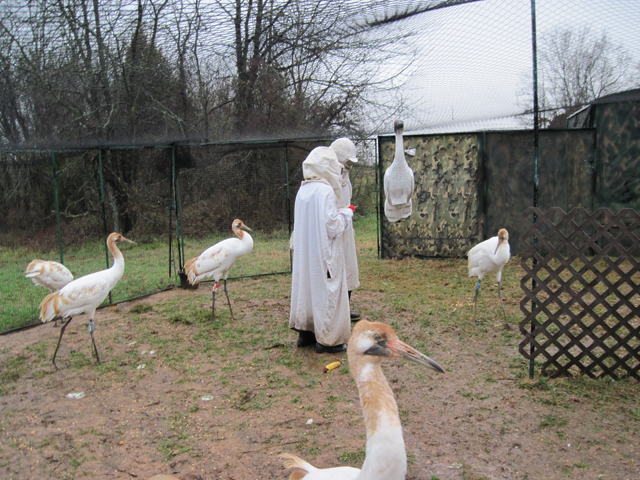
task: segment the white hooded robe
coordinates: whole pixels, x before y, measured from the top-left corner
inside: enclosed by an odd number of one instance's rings
[[[341,235],[351,229],[351,219],[352,213],[349,209],[337,210],[335,189],[340,186],[340,166],[334,154],[326,147],[318,147],[310,153],[311,160],[323,157],[314,167],[314,173],[310,175],[308,168],[305,172],[305,181],[298,191],[295,202],[294,217],[295,225],[291,240],[293,252],[291,305],[289,327],[301,331],[313,331],[317,341],[326,347],[347,343],[350,335],[350,313],[344,257]],[[327,169],[323,162],[327,162]]]
[[[351,228],[341,236],[343,244],[343,250],[345,258],[345,265],[348,291],[356,290],[360,285],[355,238],[355,230]],[[347,207],[351,204],[352,192],[352,187],[349,176],[349,172],[346,168],[342,175],[342,183],[341,196],[338,205],[338,209]]]

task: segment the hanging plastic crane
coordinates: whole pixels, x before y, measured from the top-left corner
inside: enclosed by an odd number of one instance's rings
[[[374,480],[404,480],[407,468],[407,459],[398,409],[393,393],[380,366],[384,357],[399,357],[413,361],[441,373],[445,373],[440,365],[400,340],[390,326],[361,320],[354,328],[349,341],[347,351],[350,370],[358,388],[365,421],[367,436],[365,460],[361,470],[351,467],[340,467],[319,469],[294,455],[285,453],[279,456],[285,460],[285,467],[294,470],[289,480],[354,480],[359,477]]]
[[[510,247],[508,242],[509,234],[505,228],[499,230],[498,235],[482,242],[471,249],[468,253],[468,268],[470,277],[477,276],[478,279],[475,290],[474,305],[474,312],[473,321],[477,322],[476,312],[478,292],[480,288],[482,279],[487,275],[494,274],[498,283],[498,293],[503,312],[506,328],[511,328],[507,320],[503,302],[501,295],[501,287],[502,271],[504,267],[510,259]]]
[[[215,300],[220,278],[224,279],[224,288],[232,318],[234,318],[227,289],[227,277],[230,270],[235,263],[237,259],[251,252],[253,245],[253,240],[250,234],[252,230],[239,219],[235,219],[232,224],[232,230],[238,238],[227,238],[210,247],[197,257],[186,262],[185,269],[189,283],[194,286],[206,279],[213,278],[215,282],[212,291],[212,320],[215,320]]]
[[[412,211],[412,196],[415,186],[414,175],[412,170],[406,161],[405,152],[403,144],[403,137],[404,125],[402,120],[398,120],[394,122],[395,139],[395,153],[393,162],[386,170],[384,176],[385,206],[385,215],[390,222],[396,222],[411,215]]]
[[[43,323],[58,317],[63,319],[69,317],[68,321],[62,326],[57,345],[51,361],[57,370],[55,360],[64,331],[75,315],[85,313],[89,315],[89,329],[98,365],[100,361],[94,337],[94,318],[96,309],[105,299],[123,275],[124,269],[124,259],[116,244],[121,242],[136,243],[115,232],[107,238],[107,246],[114,258],[113,264],[110,268],[81,277],[69,283],[59,291],[47,295],[40,305],[41,310],[40,317]]]

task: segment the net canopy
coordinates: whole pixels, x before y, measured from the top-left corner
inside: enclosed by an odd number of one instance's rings
[[[92,4],[94,10],[43,1],[26,2],[5,1],[0,4],[0,98],[0,142],[8,147],[65,145],[116,145],[352,135],[363,136],[390,131],[394,118],[403,117],[407,131],[420,133],[530,127],[535,65],[543,126],[553,126],[580,107],[602,96],[640,87],[640,3],[633,0],[606,2],[594,0],[441,0],[299,1],[251,2],[243,0],[193,1],[110,0]]]

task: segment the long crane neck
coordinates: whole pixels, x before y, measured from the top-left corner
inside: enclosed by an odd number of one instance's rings
[[[251,251],[253,244],[253,240],[250,234],[240,228],[233,226],[232,229],[234,233],[235,233],[242,243],[243,247],[242,249],[244,253]]]
[[[124,258],[122,254],[119,250],[117,246],[115,241],[110,238],[107,243],[108,248],[114,258],[114,262],[110,269],[115,272],[119,273],[118,280],[124,271]]]
[[[408,164],[407,163],[404,151],[403,134],[403,129],[399,129],[395,131],[395,153],[394,162],[399,162],[404,164]]]
[[[349,363],[358,388],[365,421],[367,435],[366,456],[359,479],[383,479],[392,480],[405,478],[406,470],[406,454],[397,404],[393,393],[385,377],[381,367],[379,358],[370,358],[362,357],[353,362],[350,358]]]

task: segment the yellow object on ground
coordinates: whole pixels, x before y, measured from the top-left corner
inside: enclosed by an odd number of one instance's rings
[[[325,366],[324,371],[323,369],[324,373],[325,373],[338,367],[342,364],[340,363],[342,362],[336,361]]]

